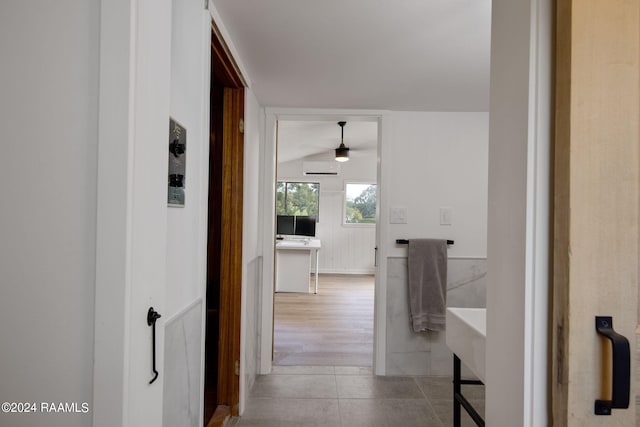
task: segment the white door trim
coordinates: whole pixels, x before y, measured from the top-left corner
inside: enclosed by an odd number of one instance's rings
[[[93,427],[153,425],[162,425],[163,374],[151,386],[151,329],[146,323],[146,313],[150,306],[164,315],[166,274],[164,267],[166,258],[166,202],[167,152],[166,145],[158,142],[166,141],[168,128],[171,38],[170,33],[172,8],[170,0],[115,0],[101,2],[97,199],[97,212],[93,405]],[[156,368],[163,367],[164,330],[162,317],[156,327]]]
[[[126,390],[129,351],[127,329],[129,312],[127,306],[131,285],[131,275],[129,259],[131,248],[130,209],[131,165],[133,129],[133,100],[130,94],[133,84],[133,44],[134,25],[133,8],[129,0],[101,2],[99,107],[97,197],[97,222],[95,322],[93,401],[93,425],[97,427],[126,425]]]
[[[551,48],[552,10],[550,0],[494,0],[492,4],[492,34],[488,225],[487,360],[485,422],[489,425],[518,425],[530,427],[547,425],[548,341],[547,337],[549,301],[549,258],[551,110]]]

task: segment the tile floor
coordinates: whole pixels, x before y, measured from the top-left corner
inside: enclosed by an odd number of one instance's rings
[[[453,425],[452,385],[451,378],[433,377],[378,377],[373,375],[370,368],[337,366],[274,366],[272,375],[258,377],[249,398],[243,416],[232,419],[228,425],[235,427],[253,426],[274,427],[308,427],[325,426],[362,427],[402,426],[441,427]],[[484,386],[463,385],[463,394],[484,417]],[[463,410],[462,425],[471,427],[476,425]]]

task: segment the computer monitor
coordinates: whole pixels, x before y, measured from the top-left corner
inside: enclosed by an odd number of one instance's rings
[[[292,215],[277,215],[277,225],[276,234],[281,235],[295,235],[295,217]]]
[[[312,216],[296,216],[295,221],[295,235],[315,237],[316,233],[316,218]]]

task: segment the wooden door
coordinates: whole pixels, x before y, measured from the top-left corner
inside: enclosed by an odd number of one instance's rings
[[[242,274],[243,177],[244,151],[243,129],[244,125],[244,82],[215,27],[213,25],[211,44],[210,144],[209,175],[209,207],[207,263],[207,325],[205,345],[205,424],[211,427],[221,425],[228,415],[238,415],[239,401],[240,318]]]
[[[611,415],[594,415],[595,399],[611,400],[611,344],[595,332],[595,316],[612,316],[614,329],[631,342],[631,372],[634,372],[636,329],[638,317],[639,220],[640,98],[639,94],[640,4],[639,0],[557,0],[555,167],[554,212],[553,338],[551,384],[554,426],[635,426],[635,385],[632,378],[629,409],[613,409]]]
[[[224,88],[224,107],[225,113],[223,121],[224,132],[222,183],[222,209],[220,285],[220,314],[218,403],[230,407],[232,415],[238,415],[239,393],[240,319],[242,273],[243,174],[243,131],[244,89]]]

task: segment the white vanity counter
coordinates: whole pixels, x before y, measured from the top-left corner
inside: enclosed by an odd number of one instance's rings
[[[475,375],[483,382],[485,382],[485,368],[486,316],[486,308],[461,308],[452,307],[447,308],[446,319],[446,344]]]

